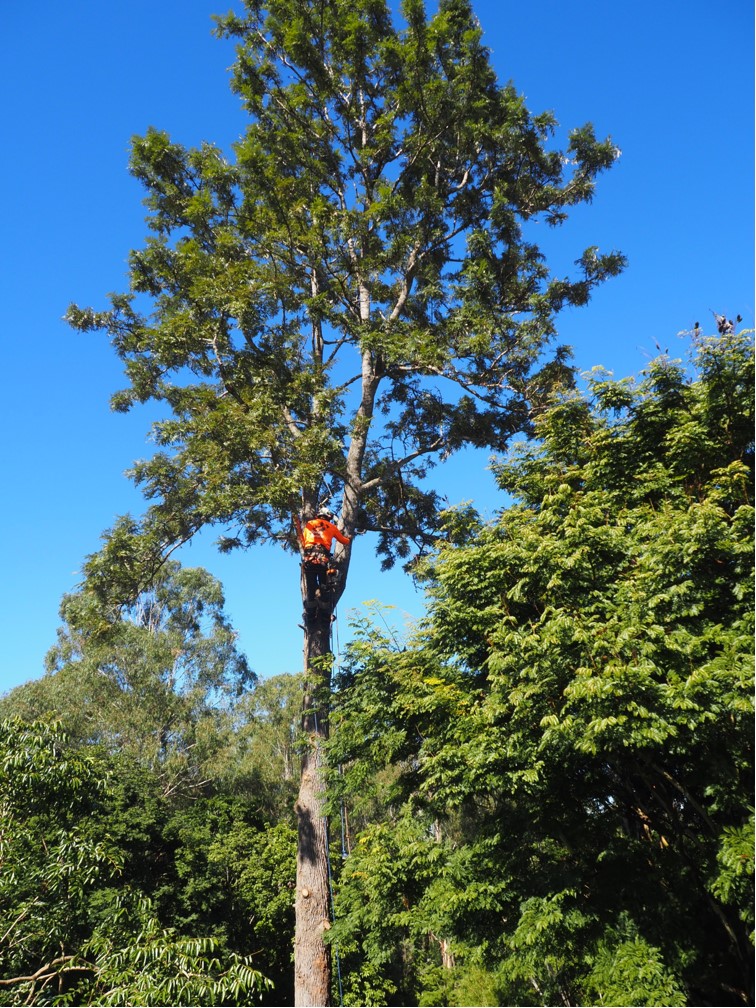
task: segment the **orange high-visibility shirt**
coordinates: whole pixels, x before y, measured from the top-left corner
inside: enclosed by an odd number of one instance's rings
[[[305,524],[302,537],[304,549],[314,546],[323,546],[329,553],[334,538],[342,544],[350,543],[350,538],[346,536],[333,524],[325,519],[315,518]]]

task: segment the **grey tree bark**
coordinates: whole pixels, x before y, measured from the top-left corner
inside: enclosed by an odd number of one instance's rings
[[[315,621],[305,621],[304,658],[305,681],[302,719],[305,747],[302,762],[300,788],[295,808],[298,826],[298,843],[296,884],[294,965],[296,1006],[330,1006],[331,954],[324,937],[330,926],[330,902],[327,825],[324,806],[325,768],[322,746],[328,736],[328,699],[330,694],[331,658],[330,650],[331,626],[330,612],[322,612]]]

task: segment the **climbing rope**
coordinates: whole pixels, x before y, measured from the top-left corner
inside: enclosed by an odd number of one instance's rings
[[[343,796],[340,800],[341,851],[342,860],[346,859],[348,854],[347,843],[347,833],[346,810]],[[338,666],[340,662],[340,645],[338,633],[338,622],[331,625],[334,627],[335,647],[333,650],[334,658],[334,667]],[[343,778],[343,766],[339,764],[338,769],[339,775]]]
[[[328,818],[325,816],[325,829],[327,850],[328,854],[327,859],[329,892],[331,913],[332,920],[335,922],[335,906],[334,899],[333,880],[331,868],[329,831]],[[335,964],[336,962],[339,997],[339,1004],[343,1007],[343,989],[340,958],[338,945],[335,941],[333,944]]]
[[[328,815],[323,817],[325,838],[328,888],[331,920],[335,924],[335,904],[330,852],[330,836]],[[333,953],[336,966],[339,995],[339,1005],[343,1007],[343,987],[339,949],[337,943],[333,942]],[[320,745],[319,740],[320,736],[318,723],[317,712],[313,710],[316,739],[316,767],[322,768]]]

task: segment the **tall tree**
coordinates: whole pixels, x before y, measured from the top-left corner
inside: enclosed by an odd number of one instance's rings
[[[129,385],[112,399],[119,411],[155,398],[169,413],[155,428],[160,451],[132,471],[152,504],[139,522],[120,520],[86,570],[95,590],[126,598],[155,571],[166,554],[209,523],[225,530],[220,546],[227,549],[273,539],[296,551],[291,515],[310,519],[326,494],[338,499],[344,533],[375,532],[386,565],[407,557],[434,534],[438,497],[422,480],[436,462],[466,445],[503,447],[512,433],[528,429],[528,404],[546,385],[570,378],[562,348],[548,362],[542,354],[562,306],[584,304],[597,284],[622,269],[622,256],[589,248],[579,256],[574,278],[554,277],[538,247],[525,236],[528,221],[560,224],[571,206],[590,200],[596,177],[618,154],[610,140],[598,141],[589,125],[572,131],[565,152],[548,149],[556,125],[552,114],[531,115],[513,87],[498,85],[469,0],[443,0],[430,18],[419,0],[405,0],[396,25],[386,0],[245,0],[244,13],[218,19],[218,33],[239,40],[232,83],[251,119],[231,164],[214,145],[187,150],[156,129],[134,140],[131,170],[146,185],[151,237],[130,259],[130,291],[113,297],[107,312],[71,307],[68,318],[79,330],[105,329],[126,366]],[[300,1004],[327,1004],[329,996],[327,872],[319,748],[328,731],[330,625],[327,618],[305,629],[304,730],[311,743],[304,756],[298,810],[300,828],[296,947],[297,997]],[[344,591],[353,542],[336,548],[341,577],[332,601]]]

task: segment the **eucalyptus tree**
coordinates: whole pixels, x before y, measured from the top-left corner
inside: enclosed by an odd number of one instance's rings
[[[146,185],[150,236],[130,257],[130,287],[104,311],[71,307],[68,319],[80,330],[106,330],[125,367],[129,385],[112,399],[118,411],[154,399],[167,409],[155,432],[161,451],[134,467],[134,478],[152,503],[141,520],[118,522],[86,572],[97,590],[127,597],[154,571],[166,554],[209,524],[222,529],[221,548],[231,549],[271,540],[296,551],[292,515],[311,517],[326,494],[338,501],[345,534],[373,532],[385,564],[407,559],[434,535],[438,496],[424,479],[432,465],[465,445],[503,447],[512,433],[528,429],[529,402],[551,382],[569,376],[563,349],[544,357],[559,309],[585,303],[596,285],[622,268],[622,255],[579,249],[573,277],[555,276],[527,232],[530,221],[562,224],[572,206],[591,200],[597,175],[613,163],[618,150],[588,125],[573,130],[563,150],[551,149],[556,124],[552,113],[530,114],[513,85],[499,85],[469,0],[444,0],[430,17],[419,0],[406,0],[396,15],[385,0],[245,0],[243,12],[218,19],[218,34],[238,41],[232,84],[251,120],[229,159],[210,142],[189,150],[155,128],[133,141],[131,171]],[[305,630],[304,729],[312,744],[304,755],[299,809],[300,835],[296,956],[300,1003],[328,1003],[326,862],[317,750],[327,733],[329,626],[326,620]],[[341,573],[336,600],[345,589],[354,541],[336,551]]]
[[[232,709],[238,696],[256,679],[245,658],[236,648],[236,634],[227,620],[221,584],[203,568],[184,568],[171,559],[157,572],[149,589],[139,593],[127,607],[102,606],[94,592],[86,587],[64,596],[60,608],[62,623],[57,632],[57,641],[46,656],[47,676],[20,686],[0,700],[0,716],[21,716],[28,720],[51,714],[62,721],[68,733],[79,742],[100,744],[109,752],[125,752],[160,775],[166,794],[197,793],[226,743]]]

